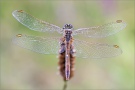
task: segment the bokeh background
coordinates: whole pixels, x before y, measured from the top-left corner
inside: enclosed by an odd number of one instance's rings
[[[22,48],[12,43],[12,37],[18,33],[39,36],[44,36],[47,34],[43,33],[37,32],[30,30],[21,24],[11,15],[14,10],[23,10],[34,16],[39,19],[44,20],[50,23],[63,27],[64,24],[69,23],[73,24],[75,29],[82,27],[86,27],[93,26],[102,25],[109,22],[115,21],[120,19],[125,21],[127,23],[127,27],[123,30],[116,34],[107,38],[105,38],[108,43],[113,43],[119,45],[123,52],[120,56],[111,58],[97,60],[86,58],[88,59],[83,59],[77,58],[75,65],[75,75],[68,83],[67,90],[80,90],[89,89],[87,90],[100,89],[105,90],[111,89],[115,90],[126,89],[124,90],[134,89],[134,62],[135,56],[134,50],[135,22],[135,15],[134,11],[135,7],[134,0],[68,0],[70,1],[62,0],[27,0],[22,1],[18,0],[1,0],[0,3],[0,86],[1,90],[37,90],[41,89],[48,90],[61,90],[63,86],[63,81],[61,76],[57,74],[58,70],[57,68],[58,64],[58,60],[57,55],[44,55],[33,52]],[[91,43],[91,39],[86,38],[82,40],[87,40]],[[100,42],[104,41],[103,39],[99,40]]]

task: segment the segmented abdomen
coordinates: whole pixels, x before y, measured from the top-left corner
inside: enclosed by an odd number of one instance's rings
[[[60,72],[60,73],[63,78],[64,81],[66,81],[65,70],[65,52],[64,52],[60,54],[59,55],[59,60],[58,65],[59,63],[60,69],[59,68]],[[74,73],[74,64],[75,58],[71,53],[70,56],[70,78],[68,79],[71,79],[73,77]]]

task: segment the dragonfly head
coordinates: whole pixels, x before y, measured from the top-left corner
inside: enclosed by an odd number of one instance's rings
[[[74,27],[70,24],[65,24],[63,28],[65,32],[64,35],[69,36],[71,36],[73,28]]]
[[[71,29],[72,31],[73,27],[71,24],[65,24],[63,28],[64,29]]]

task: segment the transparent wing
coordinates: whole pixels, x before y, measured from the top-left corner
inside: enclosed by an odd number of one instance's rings
[[[75,39],[73,44],[76,51],[76,55],[77,57],[88,58],[103,58],[114,57],[119,55],[123,52],[122,51],[119,47],[120,46],[115,45],[111,45],[99,43],[91,43],[84,41],[76,40]]]
[[[18,45],[22,47],[33,51],[36,52],[44,54],[58,54],[59,46],[59,38],[46,38],[42,37],[30,36],[20,34],[16,35],[13,39],[13,42]]]
[[[56,31],[61,34],[62,32],[63,34],[63,29],[55,25],[47,23],[47,22],[39,20],[40,19],[35,18],[24,11],[22,10],[17,10],[13,11],[12,15],[21,23],[25,26],[32,30],[39,31],[40,32],[44,32],[48,31],[52,32]]]
[[[99,38],[109,36],[118,32],[126,27],[126,23],[121,20],[117,20],[116,22],[112,22],[101,26],[86,28],[81,28],[74,31],[73,32],[74,35],[80,35],[81,34],[88,37]]]

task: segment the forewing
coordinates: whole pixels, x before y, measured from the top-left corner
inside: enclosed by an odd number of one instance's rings
[[[19,34],[17,35],[13,38],[13,42],[18,45],[22,47],[38,53],[47,54],[58,54],[59,46],[59,38],[48,38],[33,36],[31,36]]]
[[[46,32],[47,31],[52,32],[56,31],[61,34],[62,32],[63,34],[63,29],[55,25],[47,23],[47,22],[40,20],[34,17],[22,10],[17,10],[13,11],[12,15],[21,23],[25,26],[32,30],[33,30],[41,32]]]
[[[75,40],[73,44],[76,51],[76,55],[77,57],[86,58],[98,58],[96,59],[100,58],[98,59],[103,58],[114,57],[119,55],[123,52],[122,51],[119,47],[120,46],[115,45],[111,45],[99,43],[90,43],[85,41]]]
[[[125,22],[121,20],[117,20],[116,22],[112,22],[101,26],[86,28],[81,28],[74,31],[73,32],[74,35],[83,35],[89,37],[95,38],[99,38],[109,36],[118,32],[121,30],[122,30],[126,27],[126,23]]]

